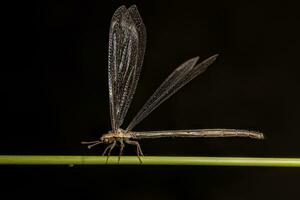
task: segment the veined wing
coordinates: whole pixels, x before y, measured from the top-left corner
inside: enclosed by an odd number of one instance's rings
[[[131,133],[133,138],[138,139],[150,139],[168,137],[187,137],[191,138],[200,137],[247,137],[257,139],[264,139],[264,135],[262,133],[254,131],[243,130],[231,129],[196,129],[192,130],[179,130],[159,131],[155,131],[137,132],[133,132]]]
[[[121,126],[129,107],[136,89],[144,56],[146,44],[146,32],[145,27],[136,6],[134,5],[127,9],[123,6],[119,7],[115,12],[112,18],[111,23],[109,37],[109,47],[108,70],[109,95],[110,103],[110,112],[112,129],[115,130]]]
[[[135,126],[152,112],[156,108],[162,103],[175,93],[194,78],[205,71],[209,65],[213,63],[216,59],[218,55],[212,56],[200,63],[196,65],[199,58],[197,57],[191,59],[185,62],[173,71],[163,83],[159,87],[144,105],[128,126],[126,130],[128,131],[135,127]]]

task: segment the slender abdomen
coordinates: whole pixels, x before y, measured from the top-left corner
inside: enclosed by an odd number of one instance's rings
[[[135,132],[132,132],[132,137],[138,139],[148,139],[155,138],[176,137],[187,137],[191,138],[204,137],[247,137],[257,139],[263,139],[264,135],[262,133],[254,131],[243,130],[231,129],[195,129],[193,130],[179,130],[159,131]]]

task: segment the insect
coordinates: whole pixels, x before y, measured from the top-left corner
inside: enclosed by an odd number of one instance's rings
[[[144,24],[136,6],[132,5],[128,9],[124,6],[119,7],[115,12],[112,18],[110,27],[109,36],[108,76],[109,93],[110,115],[112,130],[102,135],[99,140],[81,143],[87,144],[89,149],[101,143],[109,144],[105,149],[102,155],[110,155],[112,150],[116,146],[118,141],[120,146],[119,159],[123,152],[125,144],[135,145],[138,158],[141,163],[142,150],[137,140],[144,139],[171,137],[189,137],[193,138],[204,137],[248,137],[258,139],[263,139],[263,134],[259,132],[243,130],[229,129],[206,129],[150,131],[140,132],[132,131],[133,128],[146,117],[156,108],[185,85],[200,74],[204,72],[216,59],[218,55],[213,55],[202,62],[197,64],[199,57],[192,58],[183,63],[172,72],[158,88],[128,125],[126,129],[120,128],[126,115],[136,89],[140,74],[144,56],[146,44],[146,30]]]

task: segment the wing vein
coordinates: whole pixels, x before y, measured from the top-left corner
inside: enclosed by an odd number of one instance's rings
[[[109,37],[109,48],[108,71],[109,98],[110,106],[111,125],[114,131],[119,128],[122,124],[132,100],[133,96],[135,92],[141,69],[145,50],[146,40],[146,30],[141,18],[135,5],[128,8],[124,6],[119,7],[115,12],[112,18]]]
[[[218,55],[212,56],[200,63],[196,65],[199,58],[197,57],[188,60],[181,65],[172,72],[168,77],[158,88],[154,93],[148,100],[133,119],[128,126],[126,130],[128,131],[132,130],[135,126],[152,112],[156,108],[162,103],[175,93],[194,78],[205,71],[209,65],[213,63],[216,59]]]

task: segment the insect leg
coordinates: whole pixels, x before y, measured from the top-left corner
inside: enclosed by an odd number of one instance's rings
[[[107,146],[102,154],[102,156],[105,156],[106,153],[109,148],[112,148],[110,147],[114,144],[111,144]]]
[[[140,162],[141,164],[142,162],[142,161],[140,157],[141,156],[143,156],[143,154],[140,146],[138,142],[136,141],[132,141],[127,139],[127,140],[124,141],[127,143],[133,145],[135,145],[137,149],[136,150],[137,155]]]
[[[120,150],[118,160],[118,164],[120,161],[120,157],[122,156],[125,145],[123,141],[123,139],[121,139],[120,141],[119,139],[120,145]]]
[[[112,150],[116,145],[116,141],[112,141],[114,142],[110,145],[109,146],[109,150],[107,155],[106,164],[107,164],[109,158]],[[108,148],[107,147],[107,149],[108,149]]]

